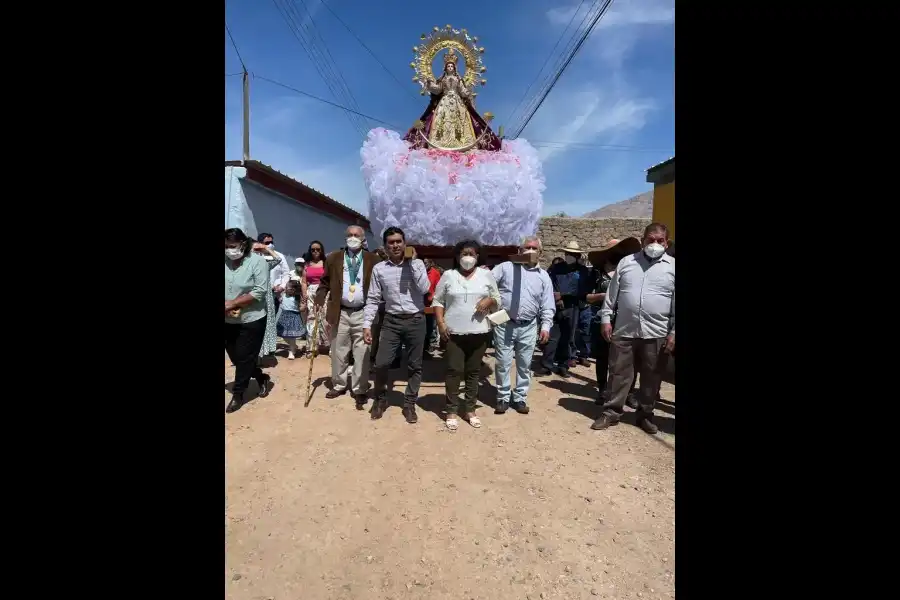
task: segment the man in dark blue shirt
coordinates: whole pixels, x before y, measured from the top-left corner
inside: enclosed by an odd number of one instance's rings
[[[535,371],[535,375],[546,375],[556,371],[562,378],[568,378],[570,346],[574,344],[574,338],[579,318],[579,306],[586,302],[586,294],[593,291],[594,283],[591,279],[591,270],[577,261],[584,251],[576,241],[569,241],[560,251],[564,252],[564,262],[552,266],[548,272],[554,289],[554,296],[557,306],[556,321],[551,331],[550,341],[543,350],[541,364],[541,368]]]

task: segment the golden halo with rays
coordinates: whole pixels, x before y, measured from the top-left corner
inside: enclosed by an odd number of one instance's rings
[[[413,48],[414,59],[409,66],[415,70],[414,81],[423,86],[426,80],[436,81],[439,76],[433,73],[433,60],[439,52],[452,49],[462,55],[465,63],[465,72],[462,76],[463,83],[471,90],[478,84],[485,85],[488,80],[479,78],[487,70],[482,61],[482,55],[485,49],[477,46],[478,38],[471,36],[466,29],[454,29],[451,25],[447,25],[443,28],[434,27],[431,32],[420,36],[421,43]]]

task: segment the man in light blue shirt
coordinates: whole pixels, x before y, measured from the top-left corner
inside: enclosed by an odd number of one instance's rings
[[[538,266],[531,267],[507,261],[496,266],[492,271],[500,292],[502,308],[508,313],[510,320],[493,328],[495,355],[495,373],[497,392],[496,414],[504,414],[511,405],[520,414],[528,414],[527,396],[531,375],[531,363],[537,341],[545,343],[549,340],[555,309],[552,283],[547,272]],[[541,253],[541,240],[535,236],[529,236],[523,241],[521,251],[525,253]],[[517,373],[515,389],[511,391],[510,373],[513,359],[515,359]]]

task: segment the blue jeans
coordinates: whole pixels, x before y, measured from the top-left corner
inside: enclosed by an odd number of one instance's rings
[[[538,329],[537,318],[529,322],[510,321],[494,327],[493,334],[495,353],[495,378],[497,390],[497,402],[526,402],[531,375],[531,363],[537,340]],[[516,385],[511,395],[511,380],[510,375],[513,358],[516,363]]]
[[[585,359],[591,357],[591,324],[594,317],[594,307],[588,305],[580,310],[579,315],[574,344],[576,348],[576,357]]]

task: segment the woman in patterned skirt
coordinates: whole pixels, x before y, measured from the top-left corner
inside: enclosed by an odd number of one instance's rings
[[[277,318],[272,287],[270,285],[265,298],[267,317],[266,328],[262,346],[259,355],[259,359],[264,359],[275,352],[277,348],[276,338]],[[270,272],[279,265],[280,259],[270,247],[258,242],[254,242],[253,247],[253,251],[261,255],[265,260]]]

